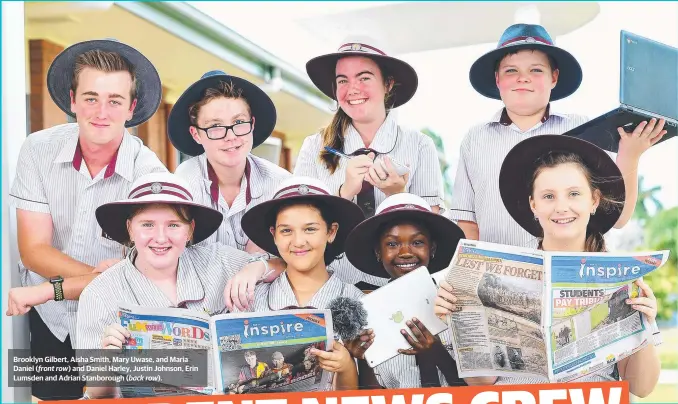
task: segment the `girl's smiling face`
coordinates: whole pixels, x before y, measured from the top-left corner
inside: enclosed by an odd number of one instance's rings
[[[308,272],[320,266],[325,266],[324,258],[327,244],[334,241],[338,228],[337,222],[328,224],[317,207],[307,204],[296,204],[281,208],[276,215],[275,225],[270,230],[282,259],[286,262],[288,269],[303,272]]]
[[[428,266],[431,258],[436,249],[436,245],[427,229],[410,222],[403,222],[386,228],[380,235],[378,244],[375,253],[378,259],[382,262],[384,269],[388,272],[392,279],[398,278],[422,266]]]
[[[599,191],[593,189],[586,173],[579,164],[572,162],[550,167],[541,168],[534,179],[533,192],[530,198],[530,205],[544,232],[544,239],[551,239],[569,243],[579,239],[584,240],[591,214],[596,210],[600,202]]]

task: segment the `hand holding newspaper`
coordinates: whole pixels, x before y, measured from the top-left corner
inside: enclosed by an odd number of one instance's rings
[[[330,310],[288,310],[280,312],[226,314],[210,317],[206,314],[183,309],[163,308],[149,308],[126,305],[119,312],[121,325],[130,331],[131,335],[125,348],[145,351],[159,349],[174,349],[173,353],[196,349],[205,351],[207,364],[207,383],[203,383],[203,387],[194,387],[197,371],[171,372],[161,383],[123,384],[121,390],[123,397],[140,397],[178,395],[261,393],[269,392],[330,390],[333,374],[321,370],[315,357],[309,353],[310,348],[328,350],[333,344],[332,318]]]
[[[453,286],[461,310],[448,316],[460,377],[493,376],[529,376],[542,377],[554,382],[571,381],[611,365],[652,343],[652,329],[645,316],[626,303],[626,299],[638,296],[639,290],[634,282],[662,266],[668,258],[669,251],[622,253],[585,253],[551,252],[462,239],[445,274],[447,283]]]

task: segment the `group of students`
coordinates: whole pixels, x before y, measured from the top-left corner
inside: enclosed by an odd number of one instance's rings
[[[162,94],[159,76],[150,61],[132,47],[113,40],[86,41],[67,48],[53,61],[47,79],[51,97],[60,108],[78,121],[31,133],[23,144],[9,201],[16,207],[22,285],[10,291],[8,315],[29,314],[32,355],[74,357],[74,349],[121,348],[130,333],[119,325],[117,314],[120,302],[151,307],[178,307],[215,314],[231,311],[272,311],[303,307],[325,309],[336,296],[356,298],[424,265],[433,273],[446,269],[461,238],[561,251],[606,251],[603,235],[613,227],[622,227],[632,215],[637,195],[637,168],[640,155],[664,136],[663,122],[643,122],[630,134],[619,128],[621,138],[616,164],[606,152],[585,141],[559,135],[586,121],[582,117],[552,112],[549,102],[573,94],[581,82],[582,70],[573,55],[555,46],[543,26],[518,24],[506,29],[497,47],[472,64],[470,76],[474,88],[484,96],[502,100],[505,106],[489,120],[472,128],[463,141],[451,207],[444,207],[442,177],[436,149],[430,137],[398,124],[395,108],[404,104],[417,92],[416,70],[364,39],[344,42],[336,52],[314,58],[307,63],[308,76],[319,89],[338,104],[335,115],[326,127],[303,141],[293,174],[249,152],[268,138],[276,124],[276,109],[270,98],[255,83],[217,71],[208,72],[183,93],[170,112],[167,128],[172,145],[190,157],[171,174],[143,143],[125,129],[147,121],[157,110]],[[418,319],[409,319],[402,335],[412,347],[373,369],[364,360],[364,351],[381,336],[364,329],[356,340],[335,342],[328,351],[312,350],[322,368],[335,373],[334,388],[341,389],[528,383],[546,380],[485,377],[459,379],[448,332],[433,336]],[[628,379],[632,394],[647,395],[657,382],[660,364],[653,345],[586,379]],[[82,383],[33,383],[33,395],[43,399],[81,398]],[[442,317],[458,309],[453,285],[441,282],[435,312]],[[658,306],[650,288],[639,280],[645,295],[626,302],[653,320]],[[88,386],[85,398],[116,396],[117,389]],[[409,168],[403,176],[397,173],[396,162]]]

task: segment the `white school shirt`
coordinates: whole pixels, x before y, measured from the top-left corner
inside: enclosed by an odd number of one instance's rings
[[[92,178],[83,159],[79,144],[79,128],[77,123],[70,123],[49,128],[29,135],[23,143],[18,160],[16,176],[11,188],[9,201],[11,205],[19,209],[50,214],[53,222],[52,246],[72,258],[88,265],[95,266],[104,259],[123,258],[123,250],[121,245],[102,236],[102,231],[95,217],[96,208],[106,203],[127,198],[132,183],[139,177],[152,172],[167,172],[166,168],[152,151],[143,145],[142,141],[126,131],[117,153],[107,167]],[[44,322],[57,339],[63,342],[69,334],[74,347],[77,301],[50,301],[35,307]],[[48,280],[19,263],[22,286],[32,286],[44,283]]]
[[[254,304],[250,306],[247,311],[252,312],[257,312],[278,311],[292,306],[296,307],[300,306],[295,296],[286,272],[284,272],[271,283],[262,283],[256,286],[255,291]],[[331,301],[338,297],[345,297],[358,300],[365,294],[353,285],[345,283],[335,274],[329,270],[329,278],[304,307],[313,307],[317,309],[327,309]]]
[[[283,180],[291,176],[291,173],[267,160],[250,154],[247,158],[245,173],[241,182],[241,188],[230,208],[220,192],[218,178],[204,153],[183,162],[174,172],[188,182],[194,201],[203,205],[209,206],[223,214],[223,222],[216,232],[200,244],[208,244],[217,242],[243,250],[249,239],[241,228],[241,220],[245,213],[254,206],[271,199],[276,188]]]
[[[111,324],[120,322],[118,316],[119,304],[131,304],[140,306],[161,308],[180,307],[213,315],[222,313],[225,308],[223,294],[227,282],[249,262],[250,255],[232,247],[216,243],[205,246],[188,246],[180,257],[177,272],[177,303],[175,307],[162,291],[135,267],[132,261],[134,254],[113,266],[97,277],[85,288],[80,297],[80,305],[77,316],[77,349],[100,349],[105,328]]]
[[[390,111],[378,131],[369,147],[379,152],[387,153],[402,164],[409,164],[411,172],[405,191],[420,196],[432,206],[440,206],[442,213],[444,209],[444,188],[438,152],[432,139],[417,130],[398,125],[396,111]],[[297,158],[294,174],[316,178],[324,182],[332,194],[337,195],[339,188],[345,181],[347,159],[341,158],[335,172],[331,175],[320,158],[320,154],[323,149],[322,135],[318,133],[305,138]],[[383,286],[388,280],[364,274],[353,266],[344,256],[331,265],[343,281],[353,284],[363,281],[378,286]],[[343,152],[349,154],[365,146],[360,135],[353,125],[349,125],[345,135]],[[387,196],[375,186],[375,207],[379,205]]]
[[[571,382],[593,382],[616,381],[621,381],[616,364],[613,364],[598,371]],[[501,385],[524,384],[531,384],[550,383],[547,377],[498,377],[495,384]]]
[[[373,368],[377,380],[382,387],[387,388],[421,388],[421,378],[419,368],[416,363],[416,355],[409,355],[399,354],[389,360],[380,364]],[[452,345],[452,341],[449,328],[437,335],[450,355],[449,360],[452,364],[454,356]],[[446,387],[449,385],[442,372],[438,369],[438,374],[441,387]],[[380,337],[375,334],[375,341]]]
[[[502,164],[509,151],[521,141],[530,137],[547,134],[562,134],[588,121],[584,116],[551,112],[549,106],[540,122],[532,128],[523,132],[512,122],[503,108],[496,113],[490,121],[472,127],[461,143],[459,160],[449,212],[449,217],[455,221],[462,220],[477,223],[481,241],[524,247],[536,244],[536,238],[523,229],[510,215],[504,206],[499,189],[499,177]]]

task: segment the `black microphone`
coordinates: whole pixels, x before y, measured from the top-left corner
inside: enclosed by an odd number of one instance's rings
[[[367,313],[361,301],[359,300],[343,297],[338,297],[331,301],[328,307],[332,314],[332,318],[334,327],[334,332],[344,341],[352,340],[358,337],[361,329],[367,325]]]

